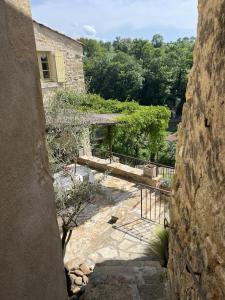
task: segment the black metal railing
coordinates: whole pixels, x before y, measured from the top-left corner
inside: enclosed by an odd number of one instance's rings
[[[110,155],[109,151],[101,149],[94,148],[93,150],[92,148],[92,155],[99,158],[104,159],[109,159],[110,157]]]
[[[173,175],[174,177],[175,172],[175,168],[170,166],[160,164],[155,162],[152,162],[150,163],[156,166],[156,171],[157,175],[162,175],[164,179],[165,178],[172,179]]]
[[[169,207],[169,200],[171,195],[170,191],[163,190],[158,188],[145,185],[139,185],[141,196],[141,218],[156,223],[160,224],[164,224],[164,220],[167,216],[168,219]]]
[[[101,149],[93,149],[92,151],[92,155],[99,158],[105,159],[109,159],[110,163],[115,162],[119,162],[126,165],[137,168],[141,169],[145,169],[143,168],[148,165],[152,165],[156,167],[156,176],[161,175],[162,175],[163,178],[172,179],[175,173],[175,168],[170,166],[160,164],[156,162],[153,162],[139,158],[114,152],[111,153],[111,155],[110,155],[110,151]]]
[[[131,167],[135,167],[144,168],[144,166],[148,164],[148,161],[143,159],[138,158],[126,155],[117,153],[116,152],[112,152],[113,159],[114,161],[117,157],[119,159],[120,163],[131,166]]]
[[[175,173],[175,168],[170,166],[160,164],[156,162],[151,162],[151,161],[138,158],[126,155],[113,152],[112,151],[113,158],[118,157],[120,161],[120,163],[128,165],[132,167],[140,168],[142,169],[147,165],[152,165],[156,167],[156,175],[162,175],[164,179],[165,178],[172,179]]]

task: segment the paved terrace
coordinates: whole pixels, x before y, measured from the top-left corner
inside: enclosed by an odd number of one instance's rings
[[[136,184],[128,181],[113,177],[109,175],[103,181],[103,192],[97,196],[94,202],[89,209],[90,217],[81,225],[73,230],[72,236],[67,249],[65,262],[71,267],[77,266],[82,263],[95,267],[86,291],[82,299],[87,300],[107,299],[112,300],[167,300],[167,291],[165,277],[165,269],[162,268],[154,255],[150,253],[148,245],[156,225],[155,224],[141,219],[140,192]],[[115,224],[109,223],[112,216],[119,218]],[[95,176],[101,176],[96,171]]]

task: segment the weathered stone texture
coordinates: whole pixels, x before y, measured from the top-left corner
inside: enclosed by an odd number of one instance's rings
[[[28,0],[0,0],[0,66],[1,79],[0,88],[0,139],[1,143],[0,150],[0,288],[0,300],[11,300],[15,299],[22,300],[63,300],[67,298],[65,286],[60,239],[57,224],[54,203],[54,195],[51,177],[48,172],[48,164],[44,140],[44,126],[43,109],[36,56],[33,28]]]
[[[182,121],[179,130],[179,139],[177,153],[176,175],[171,208],[171,224],[172,228],[170,237],[170,277],[172,289],[172,299],[188,299],[193,300],[198,299],[196,287],[185,263],[184,256],[189,261],[198,280],[206,299],[220,300],[225,299],[225,0],[199,0],[199,13],[198,36],[194,54],[194,66],[190,76],[187,94],[187,101],[184,107]],[[172,232],[176,232],[183,248],[181,252]]]
[[[35,38],[37,51],[50,52],[54,56],[55,51],[60,51],[64,54],[65,66],[65,75],[66,73],[65,83],[58,83],[56,79],[51,82],[41,82],[43,95],[46,100],[49,96],[53,95],[55,90],[59,88],[65,87],[79,92],[84,92],[85,90],[84,76],[83,65],[83,46],[78,42],[43,25],[36,22],[33,23],[34,28]]]

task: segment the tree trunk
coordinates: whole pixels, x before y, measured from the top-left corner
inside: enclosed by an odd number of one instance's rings
[[[62,229],[63,231],[62,237],[61,242],[62,240],[62,246],[63,258],[65,257],[66,249],[67,246],[72,234],[72,230],[70,230],[66,227],[63,225]]]
[[[66,247],[66,243],[67,235],[69,230],[63,225],[62,230],[63,232],[61,242],[62,240],[62,246],[63,258],[65,257]]]

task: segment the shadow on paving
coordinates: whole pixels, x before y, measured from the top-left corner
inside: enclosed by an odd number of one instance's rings
[[[132,191],[126,190],[124,188],[108,187],[104,186],[104,183],[101,191],[95,198],[92,203],[90,203],[84,211],[79,217],[76,222],[80,225],[84,224],[87,221],[99,213],[100,210],[106,207],[113,207],[123,201],[125,201],[129,199],[137,197],[139,194],[138,186],[134,185],[131,186]],[[140,199],[138,199],[136,205],[132,208],[134,208],[139,205],[140,201]],[[107,223],[110,220],[106,220]]]
[[[153,223],[144,219],[143,219],[140,218],[133,221],[120,225],[114,225],[113,228],[114,229],[124,233],[141,241],[142,242],[150,243],[149,242],[152,236],[149,236],[149,232],[153,229],[153,226],[155,226],[155,223]]]
[[[158,300],[169,300],[168,293],[167,269],[161,267],[158,261],[153,257],[144,256],[138,259],[132,260],[109,260],[96,264],[94,271],[90,277],[90,281],[86,288],[85,293],[78,299],[85,300]]]
[[[81,215],[77,218],[77,222],[79,226],[83,224],[99,213],[100,210],[107,207],[113,207],[122,202],[139,196],[139,192],[138,185],[135,184],[130,182],[132,191],[126,190],[122,186],[121,188],[115,187],[110,187],[104,186],[104,180],[103,182],[103,186],[101,190],[96,196],[92,202],[85,209]],[[137,207],[140,203],[140,199],[138,198],[135,205],[130,209]],[[60,229],[60,233],[62,231],[60,219],[58,221]],[[126,186],[126,180],[122,180],[124,181],[124,185]],[[106,180],[109,180],[108,175]],[[105,221],[107,222],[111,220],[110,219]],[[119,181],[118,177],[115,179]],[[140,213],[141,215],[141,210]]]

